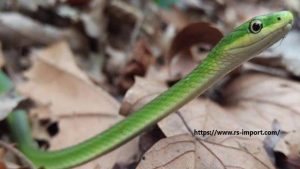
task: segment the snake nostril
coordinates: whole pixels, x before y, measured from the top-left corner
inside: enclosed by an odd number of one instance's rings
[[[277,20],[280,21],[281,19],[281,17],[277,17]]]

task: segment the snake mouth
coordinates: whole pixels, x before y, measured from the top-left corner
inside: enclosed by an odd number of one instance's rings
[[[288,21],[284,27],[283,26],[284,31],[288,31],[291,30],[294,23],[294,19],[292,18],[294,18],[293,13],[292,15],[289,11],[288,14],[288,16],[287,16],[289,20]]]
[[[284,26],[284,31],[288,31],[287,32],[292,29],[293,21],[291,20],[288,24]]]

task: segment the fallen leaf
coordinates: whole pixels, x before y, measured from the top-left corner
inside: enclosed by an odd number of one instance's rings
[[[173,113],[157,123],[167,137],[185,133],[189,133],[189,127],[192,131],[197,130],[227,130],[268,130],[272,131],[272,124],[273,120],[277,119],[281,125],[283,131],[292,131],[300,128],[298,121],[300,117],[300,107],[297,101],[300,100],[300,94],[296,91],[300,90],[300,85],[294,82],[262,74],[251,74],[242,76],[231,83],[224,90],[224,100],[228,100],[226,105],[220,105],[208,99],[201,98],[195,99],[181,108],[177,113]],[[166,88],[160,83],[155,83],[150,80],[141,79],[139,78],[134,86],[129,90],[124,99],[122,107],[132,111],[133,107],[139,107],[149,101]],[[263,140],[265,135],[254,135],[250,137],[255,137]],[[209,137],[208,140],[214,140],[214,137]]]
[[[68,47],[65,43],[58,43],[44,50],[38,52],[34,54],[36,56],[33,67],[24,75],[28,78],[28,81],[18,86],[19,91],[24,95],[44,105],[49,105],[51,112],[55,115],[69,115],[79,113],[99,113],[105,115],[117,115],[119,107],[119,103],[103,90],[93,84],[83,72],[76,66],[73,55]]]
[[[225,130],[231,130],[238,129],[239,127],[238,123],[218,105],[208,99],[203,99],[199,100],[195,99],[184,106],[178,111],[184,116],[183,120],[177,113],[173,113],[159,122],[158,123],[164,134],[168,137],[189,132],[185,125],[183,121],[187,122],[190,128],[198,130],[210,130],[214,129]],[[152,79],[136,78],[135,83],[132,88],[129,89],[124,98],[123,102],[121,106],[121,111],[123,114],[127,114],[136,110],[154,98],[162,92],[167,89],[166,85],[160,82],[154,81]]]
[[[120,120],[120,116],[118,119],[116,116],[106,117],[94,115],[85,116],[76,116],[65,118],[60,118],[59,123],[59,127],[62,129],[57,136],[53,137],[50,141],[51,146],[51,150],[55,150],[67,147],[78,143],[98,134],[106,129],[110,127],[115,123]],[[79,169],[89,169],[94,168],[97,166],[101,168],[108,169],[113,167],[117,163],[128,161],[132,158],[138,154],[138,142],[139,138],[138,137],[123,145],[117,149],[93,160],[87,163],[74,168]],[[125,153],[126,157],[122,157]]]
[[[183,122],[183,119],[191,129],[206,130],[257,130],[272,131],[272,120],[278,120],[282,127],[282,130],[289,131],[298,130],[300,126],[298,122],[300,117],[300,107],[298,101],[300,98],[300,86],[298,83],[262,74],[247,74],[249,75],[244,75],[230,83],[227,88],[223,89],[224,93],[223,99],[227,100],[227,104],[223,106],[215,103],[208,99],[195,100],[185,106],[179,111],[183,117],[183,118],[174,113],[169,116],[158,123],[162,130],[167,136],[171,136],[187,132],[186,126]],[[265,138],[265,135],[257,135],[253,136],[262,140]],[[208,139],[214,139],[212,136]]]
[[[170,72],[168,67],[167,66],[163,66],[151,65],[148,70],[145,76],[145,79],[151,79],[151,81],[155,81],[160,83],[165,82],[171,81],[173,80],[171,76],[170,77]]]
[[[207,131],[217,130],[222,131],[229,131],[233,130],[233,131],[241,129],[241,128],[237,121],[220,106],[208,99],[200,99],[198,100],[194,100],[190,102],[183,107],[177,112],[181,114],[173,113],[158,123],[159,126],[162,130],[165,135],[169,137],[172,136],[185,133],[190,133],[189,129],[191,129],[193,133],[192,134],[196,131],[200,130]],[[214,140],[215,138],[214,136],[206,135],[199,135],[199,137],[207,138],[209,140]],[[229,137],[225,135],[224,138]]]
[[[300,84],[293,81],[269,75],[256,73],[245,74],[228,85],[228,87],[224,89],[224,97],[227,101],[227,106],[225,107],[229,113],[235,118],[244,129],[257,129],[270,130],[272,122],[276,119],[281,124],[282,130],[287,131],[299,130],[300,126],[298,122],[300,118],[300,105],[298,101],[300,98]]]
[[[173,40],[172,40],[168,55],[166,55],[166,62],[171,64],[170,67],[170,73],[171,77],[175,77],[174,79],[182,77],[191,71],[207,54],[219,41],[224,35],[218,29],[214,27],[210,24],[206,22],[197,22],[189,24],[177,33]],[[199,50],[192,50],[195,45],[199,49],[204,50],[200,52],[195,52]]]
[[[274,149],[274,151],[283,153],[287,158],[285,161],[286,165],[287,165],[291,168],[289,169],[295,169],[300,167],[300,155],[299,157],[300,149],[300,145],[299,141],[300,137],[300,133],[299,130],[288,133],[283,139],[280,140]]]
[[[208,169],[212,168],[217,169],[225,168],[232,169],[237,168],[254,169],[252,168],[261,169],[267,169],[274,168],[264,150],[260,141],[253,139],[247,139],[234,137],[224,140],[219,140],[219,142],[209,142],[201,140],[200,141],[189,135],[177,135],[159,141],[151,148],[147,151],[142,160],[137,167],[137,169],[145,169],[143,168],[152,169],[160,168],[169,169],[180,169],[184,168],[191,169]]]
[[[146,79],[138,77],[135,77],[135,82],[133,86],[128,90],[125,96],[121,105],[120,112],[120,114],[125,115],[127,115],[141,107],[148,102],[154,98],[163,91],[167,89],[167,87],[161,83],[160,83],[156,81]]]
[[[133,51],[132,57],[120,71],[120,75],[118,78],[118,85],[120,90],[124,93],[131,87],[134,82],[134,76],[144,76],[146,73],[150,65],[154,64],[155,59],[152,53],[151,52],[149,45],[145,40],[141,40],[136,43],[136,44]]]
[[[50,150],[61,149],[81,142],[99,133],[108,128],[123,118],[118,115],[119,103],[106,92],[92,83],[84,72],[77,67],[72,53],[66,44],[62,42],[54,45],[46,49],[34,53],[34,62],[33,67],[24,75],[29,79],[24,83],[17,87],[23,95],[27,96],[44,107],[38,109],[34,109],[35,113],[39,118],[44,119],[48,117],[45,113],[51,113],[58,119],[59,133],[49,139],[50,146]],[[138,147],[137,139],[128,143],[121,148],[98,158],[86,164],[76,167],[81,169],[85,168],[88,169],[97,167],[104,168],[112,168],[118,160],[118,155],[124,151],[129,151],[127,147]],[[36,135],[38,135],[42,138],[47,138],[42,130],[35,130]],[[131,149],[133,157],[136,152]],[[32,128],[39,128],[40,126],[34,126]]]
[[[0,160],[0,169],[7,169],[6,165],[5,164],[5,163]]]
[[[195,22],[197,23],[192,23],[183,28],[182,30],[177,33],[173,40],[170,48],[168,57],[166,58],[169,62],[171,60],[173,56],[174,56],[181,51],[188,49],[192,46],[200,43],[209,45],[213,48],[219,41],[223,36],[222,32],[220,31],[216,28],[205,22]]]

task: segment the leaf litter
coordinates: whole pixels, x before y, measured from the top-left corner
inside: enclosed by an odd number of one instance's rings
[[[50,117],[57,118],[60,130],[58,134],[50,140],[51,149],[60,149],[78,143],[99,133],[105,129],[108,128],[121,119],[123,118],[117,114],[119,109],[119,103],[100,88],[94,85],[89,79],[76,65],[74,57],[66,43],[61,42],[41,51],[37,51],[32,55],[35,55],[32,68],[24,76],[29,80],[18,87],[20,93],[27,97],[37,101],[40,105],[49,107],[48,119]],[[119,149],[104,156],[88,164],[78,167],[81,168],[90,168],[99,164],[106,168],[111,168],[118,155],[122,149]],[[45,115],[39,114],[44,119]],[[40,135],[43,133],[38,133],[36,134]]]

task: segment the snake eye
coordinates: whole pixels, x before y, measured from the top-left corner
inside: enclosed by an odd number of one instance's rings
[[[251,33],[255,33],[255,34],[260,32],[263,27],[263,25],[261,21],[259,20],[254,20],[250,22],[249,29]]]

